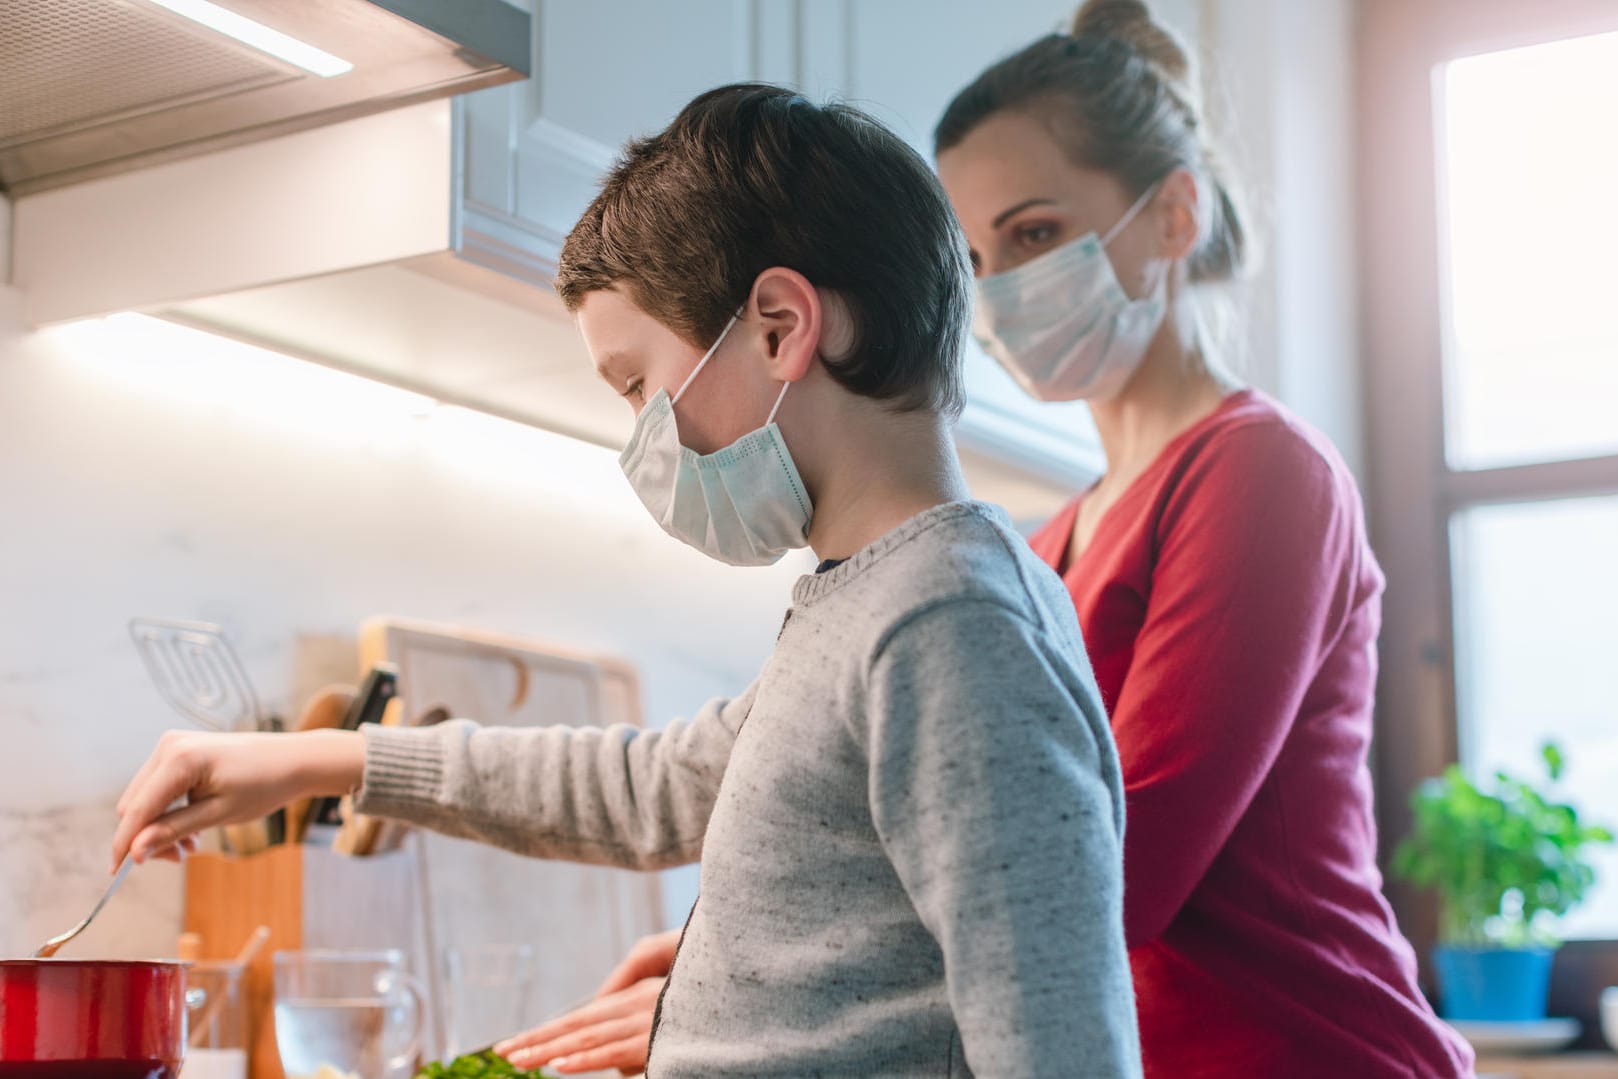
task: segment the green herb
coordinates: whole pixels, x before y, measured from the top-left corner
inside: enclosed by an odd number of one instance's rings
[[[1555,944],[1552,923],[1582,901],[1596,877],[1585,848],[1614,842],[1613,833],[1605,827],[1582,823],[1574,806],[1553,801],[1529,783],[1497,771],[1488,790],[1478,787],[1455,765],[1440,777],[1424,781],[1413,795],[1414,828],[1393,854],[1392,872],[1418,886],[1437,890],[1441,903],[1441,938],[1447,943],[1473,946]],[[1565,766],[1562,752],[1553,742],[1541,749],[1550,782],[1558,781]]]
[[[555,1079],[555,1074],[542,1069],[526,1070],[517,1068],[491,1050],[460,1056],[448,1064],[436,1063],[429,1064],[417,1074],[416,1079]]]

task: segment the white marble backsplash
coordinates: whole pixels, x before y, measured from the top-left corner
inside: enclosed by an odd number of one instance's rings
[[[28,956],[46,939],[71,927],[86,915],[107,887],[113,800],[93,804],[40,811],[0,810],[0,833],[4,854],[0,861],[0,957]],[[94,923],[62,951],[62,957],[141,958],[173,956],[182,918],[182,877],[178,865],[152,861],[134,869]]]
[[[105,883],[115,801],[163,730],[181,723],[155,692],[126,632],[133,615],[210,620],[226,627],[267,707],[285,715],[320,684],[357,678],[353,639],[366,617],[384,614],[479,626],[630,658],[640,669],[648,722],[656,725],[746,685],[767,655],[802,558],[770,569],[740,571],[717,565],[664,536],[636,500],[610,452],[493,419],[371,416],[366,392],[336,405],[314,399],[330,376],[305,384],[309,365],[276,357],[243,358],[240,345],[164,338],[163,323],[126,338],[117,321],[25,332],[17,292],[0,287],[0,770],[0,954],[20,955],[84,915]],[[171,954],[180,919],[181,877],[175,866],[138,868],[79,952],[120,956]],[[678,925],[695,892],[693,871],[665,883],[667,920]]]

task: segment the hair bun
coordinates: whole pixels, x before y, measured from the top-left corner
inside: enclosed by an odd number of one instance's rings
[[[1110,38],[1129,45],[1150,63],[1184,101],[1193,105],[1200,101],[1189,52],[1176,34],[1155,20],[1147,4],[1139,0],[1087,0],[1076,12],[1070,32],[1073,37],[1085,36]]]

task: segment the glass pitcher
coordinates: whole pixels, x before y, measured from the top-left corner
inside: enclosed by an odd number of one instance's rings
[[[419,981],[406,972],[403,952],[396,950],[376,951],[282,951],[274,955],[274,1015],[276,1042],[287,1079],[388,1079],[409,1074],[417,1058],[425,1017],[425,1001]]]

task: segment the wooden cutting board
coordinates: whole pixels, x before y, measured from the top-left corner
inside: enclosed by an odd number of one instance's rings
[[[535,949],[539,971],[531,1012],[535,1024],[589,995],[639,937],[665,929],[658,879],[654,874],[525,858],[476,843],[417,832],[410,839],[420,870],[422,898],[430,940],[427,977],[436,998],[434,1010],[441,1045],[443,1036],[442,967],[445,947],[524,943]],[[639,684],[634,668],[625,661],[541,642],[472,629],[379,617],[363,625],[359,644],[363,670],[382,660],[396,665],[399,673],[399,707],[386,718],[398,723],[445,715],[507,726],[642,724]]]

